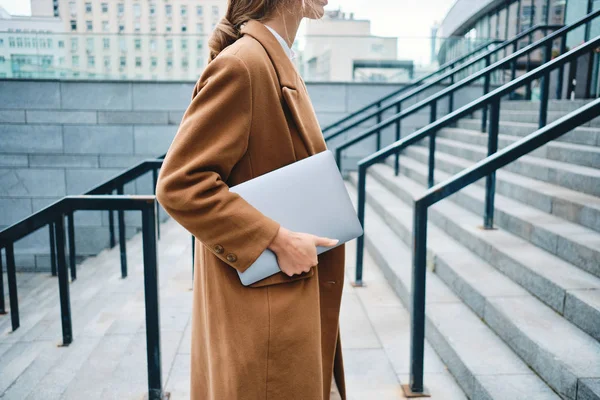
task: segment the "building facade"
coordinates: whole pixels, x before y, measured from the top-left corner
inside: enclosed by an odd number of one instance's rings
[[[121,79],[170,79],[195,80],[204,68],[208,58],[207,42],[214,28],[226,11],[227,0],[32,0],[32,15],[38,17],[57,17],[61,19],[65,33],[62,38],[68,50],[66,65],[71,72],[71,77]]]
[[[449,38],[492,39],[506,40],[536,25],[561,25],[573,23],[593,11],[600,9],[600,0],[457,0],[441,24],[438,36]],[[587,85],[586,93],[578,93],[578,97],[598,96],[600,90],[598,76],[598,55],[578,64],[578,68],[590,69],[584,73],[590,81]],[[570,49],[600,34],[600,20],[596,19],[587,27],[577,29],[567,35],[566,48]],[[451,59],[457,54],[465,50],[459,47],[465,42],[458,40],[447,40],[448,45],[441,48],[438,56],[441,62]],[[560,50],[560,42],[556,40],[553,44],[553,54],[558,54]],[[532,61],[537,62],[541,61],[541,51],[532,56]],[[544,34],[538,30],[531,40],[540,39]],[[530,40],[523,40],[518,47],[526,46]]]
[[[371,25],[369,20],[357,20],[352,13],[348,14],[336,10],[327,12],[322,20],[306,20],[305,35],[302,39],[303,47],[298,66],[306,80],[317,81],[378,81],[382,82],[391,81],[396,82],[401,81],[409,75],[408,65],[413,63],[403,62],[397,62],[397,49],[398,43],[396,38],[378,37],[371,35]]]
[[[56,71],[65,60],[65,45],[64,40],[57,39],[59,34],[63,31],[63,24],[59,18],[51,16],[38,16],[34,17],[24,16],[13,16],[0,7],[0,78],[50,78],[57,77]]]

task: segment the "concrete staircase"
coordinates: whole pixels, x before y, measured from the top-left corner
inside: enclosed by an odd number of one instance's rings
[[[485,190],[483,179],[429,209],[428,258],[432,267],[427,276],[427,338],[469,397],[473,399],[549,399],[600,400],[600,121],[596,119],[497,172],[495,230],[481,230]],[[428,149],[425,141],[402,152],[400,175],[394,176],[392,164],[378,164],[369,169],[365,226],[367,249],[382,269],[389,283],[407,306],[410,302],[411,279],[412,201],[426,189]],[[463,119],[455,127],[439,131],[437,142],[435,181],[440,182],[486,156],[487,135],[479,131],[480,119]],[[504,102],[502,106],[499,148],[503,147],[536,130],[538,104],[531,102]],[[551,101],[549,120],[555,120],[581,104],[577,102]],[[354,199],[357,176],[352,172],[348,185]]]

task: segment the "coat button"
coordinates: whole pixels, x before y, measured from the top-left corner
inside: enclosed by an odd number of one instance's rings
[[[237,260],[237,256],[235,254],[231,253],[229,253],[226,257],[229,262],[235,262]]]
[[[215,245],[214,248],[215,252],[218,254],[220,254],[224,252],[224,250],[223,246],[219,245]]]

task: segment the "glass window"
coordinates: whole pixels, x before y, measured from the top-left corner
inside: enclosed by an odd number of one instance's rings
[[[498,16],[498,38],[502,40],[506,39],[506,37],[507,9],[502,7],[499,11]]]
[[[135,58],[135,66],[138,68],[142,67],[142,57],[139,57],[139,56]]]
[[[199,17],[203,16],[203,6],[200,5],[196,7],[196,15]]]
[[[48,38],[47,41],[47,46],[48,48],[52,48],[52,39]]]
[[[564,24],[565,20],[565,0],[550,0],[549,23],[552,24]]]
[[[86,41],[86,47],[87,51],[93,51],[94,49],[94,38],[87,38]]]
[[[165,13],[167,16],[171,16],[172,14],[172,5],[168,4],[166,4],[165,7]]]
[[[203,23],[200,23],[196,24],[196,33],[198,33],[203,34],[204,32],[204,25]]]
[[[137,22],[134,22],[134,31],[136,32],[140,32],[141,28],[140,22],[139,21],[135,21]]]
[[[108,32],[109,30],[109,21],[102,21],[102,28],[103,32]]]
[[[166,30],[166,32],[170,32],[172,31],[172,27],[171,24],[167,24],[165,28]]]
[[[101,3],[101,9],[102,13],[106,14],[107,12],[108,14],[108,3]]]
[[[85,5],[85,12],[87,13],[91,13],[92,11],[92,3],[90,2],[86,2]]]
[[[118,16],[122,16],[124,13],[124,3],[118,3],[117,6],[117,12]]]
[[[125,56],[121,56],[120,59],[120,67],[122,67],[122,68],[126,67],[126,58]]]
[[[508,39],[510,39],[514,37],[517,33],[518,17],[518,2],[513,2],[509,7],[509,13],[508,22],[509,22],[507,35]]]
[[[17,40],[17,47],[23,47],[23,41],[21,37],[18,37]]]
[[[152,3],[149,6],[149,12],[150,16],[155,16],[156,14],[156,4]]]
[[[90,32],[93,30],[93,26],[92,21],[88,21],[90,20],[86,21],[86,29],[89,33]]]
[[[167,70],[170,70],[172,68],[173,64],[173,59],[170,57],[169,56],[166,60],[166,64]]]
[[[88,67],[94,67],[95,65],[95,57],[93,55],[89,55],[88,58]]]
[[[141,39],[137,38],[135,39],[134,40],[134,45],[136,50],[141,50]]]
[[[60,48],[64,48],[65,45],[63,40],[59,40],[58,43],[58,47]]]
[[[182,39],[181,42],[181,48],[182,50],[186,50],[188,47],[188,40],[186,39]]]
[[[157,43],[156,39],[150,39],[149,43],[150,49],[152,52],[156,51],[157,47]]]
[[[125,26],[122,22],[120,25],[119,23],[119,32],[124,32],[125,28]]]
[[[31,47],[31,39],[28,37],[27,36],[24,40],[24,47],[29,48]]]
[[[71,38],[71,48],[73,51],[77,51],[78,49],[78,38]]]
[[[213,17],[218,17],[219,15],[219,7],[215,5],[213,5],[212,8],[212,13]]]
[[[150,24],[150,31],[152,32],[156,32],[157,28],[156,23],[155,21],[151,21]]]
[[[151,57],[151,66],[152,68],[156,68],[157,66],[157,57]]]
[[[74,1],[70,1],[69,4],[69,9],[70,15],[74,17],[75,16],[77,15],[77,11],[76,4]]]
[[[171,39],[167,39],[165,43],[166,43],[166,49],[168,50],[172,50],[173,46],[173,40]]]
[[[106,68],[110,68],[110,56],[104,56],[104,67]]]
[[[9,47],[15,47],[15,41],[14,37],[9,37]]]
[[[110,38],[103,38],[103,48],[105,49],[109,49],[110,47]]]
[[[186,17],[187,15],[187,7],[186,5],[182,5],[180,9],[180,13],[182,17]]]
[[[141,8],[139,3],[135,3],[134,5],[133,3],[133,13],[135,17],[140,17],[141,13]]]
[[[187,57],[186,57],[182,58],[182,60],[181,65],[183,69],[187,69],[189,65],[189,61]]]
[[[187,31],[187,27],[184,23],[181,28],[182,32],[186,32]]]
[[[588,10],[588,6],[587,1],[575,0],[577,1],[568,1],[566,5],[566,19],[565,23],[570,24],[580,19],[586,15]],[[567,47],[571,48],[580,44],[584,42],[585,38],[585,26],[582,26],[572,31],[567,34]]]
[[[124,38],[119,38],[119,48],[121,52],[125,52],[127,50],[126,39]]]
[[[197,43],[197,48],[198,50],[202,50],[203,48],[203,40],[198,40]]]
[[[77,29],[77,24],[76,20],[71,20],[70,23],[71,31],[76,31]]]
[[[75,55],[73,55],[72,58],[72,64],[74,67],[78,67],[79,65],[79,56]]]

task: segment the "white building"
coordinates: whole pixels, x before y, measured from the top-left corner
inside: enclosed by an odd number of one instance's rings
[[[206,64],[208,57],[207,42],[215,26],[226,11],[227,0],[31,0],[32,16],[57,16],[62,20],[63,30],[68,33],[62,37],[69,52],[66,62],[74,77],[101,77],[127,79],[197,79]]]
[[[58,77],[57,73],[60,68],[60,63],[65,61],[65,43],[55,34],[63,31],[63,24],[60,19],[52,16],[47,17],[12,16],[7,11],[0,7],[0,78],[7,77],[11,78]]]
[[[397,61],[397,39],[371,36],[370,21],[354,19],[353,13],[347,14],[338,10],[326,12],[322,20],[306,20],[305,35],[301,40],[303,44],[303,49],[301,57],[298,62],[298,66],[306,80],[317,81],[383,81],[398,80],[398,76],[410,74],[412,63]]]

